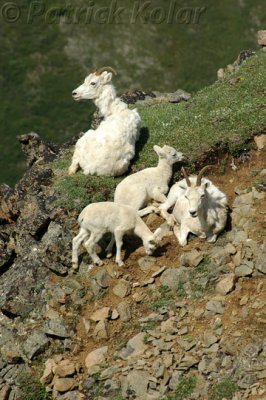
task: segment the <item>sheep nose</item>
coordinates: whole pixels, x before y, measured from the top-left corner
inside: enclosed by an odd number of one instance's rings
[[[76,96],[77,94],[76,90],[75,92],[74,90],[72,93],[72,96]]]
[[[197,215],[197,211],[190,211],[190,215],[193,217],[196,217]]]

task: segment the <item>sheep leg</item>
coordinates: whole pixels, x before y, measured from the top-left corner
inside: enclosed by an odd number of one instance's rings
[[[155,188],[153,191],[152,196],[153,200],[154,200],[160,203],[165,203],[167,201],[167,197],[164,194],[160,189],[161,188]]]
[[[68,170],[68,174],[70,175],[74,175],[79,169],[80,168],[79,164],[79,160],[78,159],[75,155],[75,152],[74,155],[73,155],[71,164]]]
[[[77,236],[75,237],[74,238],[72,242],[72,265],[73,269],[78,269],[78,250],[82,242],[89,236],[88,231],[83,228],[80,228],[80,230]]]
[[[103,264],[103,262],[98,256],[95,249],[95,246],[100,239],[101,239],[102,235],[99,231],[98,233],[91,233],[91,235],[89,239],[84,243],[84,245],[92,260],[95,265],[102,266]]]
[[[158,208],[154,206],[149,206],[143,209],[138,211],[138,215],[141,217],[142,217],[146,215],[151,214],[153,211],[154,213],[158,212]]]
[[[107,252],[106,256],[107,258],[111,258],[112,256],[112,250],[115,242],[115,238],[113,234],[112,235],[111,239],[107,247],[106,248],[106,254]]]
[[[190,231],[186,226],[181,224],[181,226],[175,226],[174,229],[174,233],[180,245],[183,246],[187,245],[187,237]]]
[[[207,236],[207,241],[210,243],[215,243],[217,239],[217,235],[215,234],[211,234]]]
[[[118,229],[117,228],[114,232],[114,234],[116,245],[116,262],[119,266],[123,266],[124,264],[121,258],[121,250],[123,242],[123,239],[124,231],[122,231]]]

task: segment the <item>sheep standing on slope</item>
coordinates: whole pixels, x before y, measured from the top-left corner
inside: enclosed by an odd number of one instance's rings
[[[143,216],[157,210],[157,208],[153,206],[146,207],[148,203],[152,200],[162,203],[166,201],[166,197],[165,195],[169,189],[169,184],[172,174],[173,165],[177,162],[183,160],[183,154],[176,151],[173,147],[167,146],[160,147],[156,145],[153,148],[159,158],[158,165],[155,167],[147,168],[129,176],[119,183],[115,190],[114,199],[115,203],[130,205],[134,210],[138,211],[138,215]],[[114,238],[113,236],[106,250],[107,252],[107,257],[111,257],[114,243]]]
[[[90,129],[77,141],[69,170],[70,175],[75,174],[80,167],[85,174],[96,175],[117,176],[121,175],[127,171],[131,160],[135,154],[135,142],[138,140],[141,120],[137,110],[130,110],[127,105],[119,99],[116,95],[115,89],[111,82],[113,69],[109,67],[104,67],[90,74],[85,80],[83,84],[76,89],[72,93],[74,100],[79,101],[83,99],[91,99],[99,109],[104,119],[96,130]]]
[[[135,210],[131,207],[110,202],[102,202],[98,203],[93,203],[84,208],[79,216],[78,221],[80,228],[78,235],[73,239],[72,258],[72,265],[74,269],[78,269],[78,249],[82,242],[83,242],[93,262],[98,265],[102,265],[103,263],[96,253],[95,246],[105,233],[110,232],[114,234],[117,249],[116,256],[116,261],[120,267],[124,264],[121,258],[121,250],[123,242],[123,236],[127,233],[134,233],[142,239],[146,253],[150,256],[156,248],[156,244],[154,235],[147,226],[137,214]]]
[[[215,243],[217,236],[224,228],[227,220],[227,200],[226,195],[219,190],[209,179],[202,178],[204,173],[209,166],[203,168],[197,176],[192,176],[188,177],[184,168],[182,170],[185,178],[172,186],[166,202],[159,207],[161,214],[171,226],[176,222],[180,226],[174,226],[174,232],[181,246],[187,245],[187,237],[190,232],[202,238],[207,238],[208,242]],[[168,214],[167,210],[174,205],[174,207],[172,215]]]
[[[129,176],[119,183],[115,190],[114,199],[116,203],[124,204],[132,206],[136,211],[140,210],[138,214],[143,217],[156,209],[153,207],[146,207],[149,201],[154,200],[161,203],[166,201],[166,197],[165,195],[169,189],[169,184],[172,174],[173,165],[177,162],[183,160],[183,154],[176,151],[173,147],[167,146],[160,147],[156,145],[153,148],[159,158],[158,165],[155,167],[147,168]]]

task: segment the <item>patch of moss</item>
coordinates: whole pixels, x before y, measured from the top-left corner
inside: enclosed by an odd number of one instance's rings
[[[211,390],[211,395],[213,400],[232,399],[232,398],[238,387],[235,382],[234,382],[230,379],[225,379],[222,381],[214,385]]]

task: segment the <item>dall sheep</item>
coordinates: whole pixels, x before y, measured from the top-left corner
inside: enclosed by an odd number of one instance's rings
[[[77,141],[69,170],[70,175],[75,174],[80,167],[86,175],[94,175],[117,176],[121,175],[127,171],[131,160],[135,154],[135,142],[138,141],[141,122],[140,117],[136,109],[130,110],[127,105],[117,97],[115,89],[111,82],[112,77],[115,72],[112,68],[107,67],[99,69],[87,76],[83,84],[72,92],[74,100],[79,101],[83,99],[92,100],[98,108],[104,118],[96,130],[90,129]]]
[[[210,166],[206,166],[199,172],[198,176],[192,176],[188,177],[184,167],[182,170],[185,178],[172,186],[166,202],[159,207],[161,214],[170,225],[179,224],[174,226],[174,232],[181,246],[186,245],[189,232],[190,232],[202,238],[206,238],[208,242],[215,243],[217,236],[224,228],[227,220],[227,196],[217,188],[209,179],[203,178],[203,174]],[[172,215],[167,212],[168,209],[174,206]]]
[[[83,241],[85,246],[94,263],[101,266],[103,263],[96,253],[95,246],[105,233],[110,232],[114,235],[116,244],[116,263],[120,266],[124,265],[121,256],[122,241],[123,237],[126,233],[134,233],[142,239],[145,250],[148,255],[151,255],[156,248],[156,239],[154,235],[132,207],[111,202],[102,202],[98,203],[92,203],[85,207],[78,217],[78,221],[80,228],[78,235],[73,239],[72,256],[72,265],[74,269],[78,269],[78,249]]]
[[[140,216],[146,215],[155,210],[154,206],[146,207],[148,203],[152,200],[162,203],[166,201],[166,197],[165,195],[169,189],[169,184],[172,174],[173,165],[177,162],[183,160],[183,154],[176,151],[173,147],[167,146],[160,147],[156,144],[153,148],[159,157],[158,166],[144,169],[127,177],[117,185],[114,196],[114,202],[131,206],[137,211]]]

